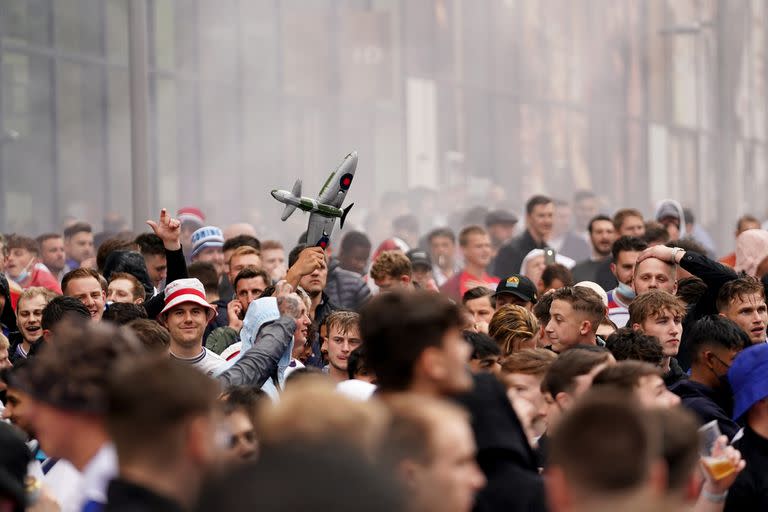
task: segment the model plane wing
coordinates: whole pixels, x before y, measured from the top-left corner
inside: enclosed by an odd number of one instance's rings
[[[336,170],[330,174],[318,196],[318,202],[338,208],[342,205],[348,190],[353,180],[356,169],[358,157],[356,151],[348,154]]]
[[[310,247],[318,246],[324,249],[328,246],[329,242],[334,226],[335,218],[331,217],[327,217],[318,213],[311,213],[309,219],[307,235],[307,245]]]

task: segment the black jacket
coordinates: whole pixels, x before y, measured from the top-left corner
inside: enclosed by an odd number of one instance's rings
[[[158,494],[151,490],[141,486],[119,478],[110,481],[107,491],[107,503],[104,508],[104,512],[181,512],[184,510],[181,505],[169,498]]]
[[[508,399],[505,388],[494,376],[487,374],[475,375],[473,390],[457,398],[458,402],[466,408],[470,414],[478,452],[477,461],[487,480],[487,486],[477,494],[474,508],[475,512],[506,511],[534,512],[546,510],[543,480],[539,474],[537,459],[526,437],[521,424]]]
[[[696,413],[702,424],[716,419],[722,433],[732,439],[741,427],[732,420],[733,404],[730,390],[714,390],[703,384],[687,379],[683,379],[669,389],[681,398],[683,406]]]
[[[682,324],[683,330],[680,347],[677,358],[682,368],[686,370],[690,367],[692,356],[689,351],[689,335],[693,323],[705,316],[717,313],[716,300],[721,287],[728,282],[737,278],[737,274],[730,268],[695,252],[686,252],[680,262],[681,267],[693,275],[702,279],[707,286],[705,294],[694,304],[690,306]]]
[[[734,442],[734,447],[740,451],[746,462],[746,467],[739,475],[729,491],[725,505],[724,512],[763,512],[768,510],[768,440],[755,432],[748,425],[744,430],[744,434],[742,438]]]
[[[166,283],[170,283],[179,279],[189,278],[186,263],[182,249],[175,251],[165,250],[167,262],[167,274]],[[145,308],[149,319],[156,319],[164,307],[164,293],[161,292],[156,295],[144,303]]]
[[[133,251],[113,251],[106,259],[103,271],[104,278],[108,281],[113,273],[122,272],[130,274],[137,278],[141,282],[145,292],[145,300],[153,296],[154,289],[146,267],[144,258],[139,252]]]
[[[531,251],[538,248],[542,249],[547,247],[546,243],[538,244],[536,243],[527,228],[520,236],[513,239],[509,244],[505,245],[500,248],[493,265],[493,274],[498,277],[505,278],[513,274],[519,273],[523,261],[526,255]]]
[[[4,300],[4,305],[0,311],[0,334],[4,328],[8,334],[18,331],[15,312],[14,312],[11,301],[10,286],[4,273],[0,272],[0,296],[2,296]]]
[[[676,358],[670,358],[670,371],[663,376],[665,385],[669,388],[678,382],[682,380],[687,378],[687,375],[679,364]]]
[[[338,260],[331,260],[328,272],[326,288],[324,290],[330,301],[335,305],[342,309],[354,311],[358,311],[362,306],[371,296],[371,290],[359,274],[341,268]]]

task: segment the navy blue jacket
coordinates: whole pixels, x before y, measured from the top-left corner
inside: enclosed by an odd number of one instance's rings
[[[717,420],[722,433],[732,439],[741,427],[731,419],[733,410],[733,403],[730,390],[715,390],[703,384],[691,380],[683,379],[669,389],[681,398],[683,406],[695,413],[703,424],[713,420]]]

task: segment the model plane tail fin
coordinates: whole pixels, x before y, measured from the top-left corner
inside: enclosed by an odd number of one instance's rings
[[[340,219],[340,228],[343,229],[344,223],[347,215],[351,209],[354,205],[354,203],[353,203],[348,206],[348,207],[344,209],[342,215]]]

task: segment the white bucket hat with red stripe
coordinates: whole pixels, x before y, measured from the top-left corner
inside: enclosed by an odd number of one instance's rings
[[[196,278],[177,279],[168,284],[165,289],[165,305],[160,314],[161,316],[180,304],[192,302],[209,309],[209,316],[216,313],[216,310],[206,299],[204,287],[200,280]]]

